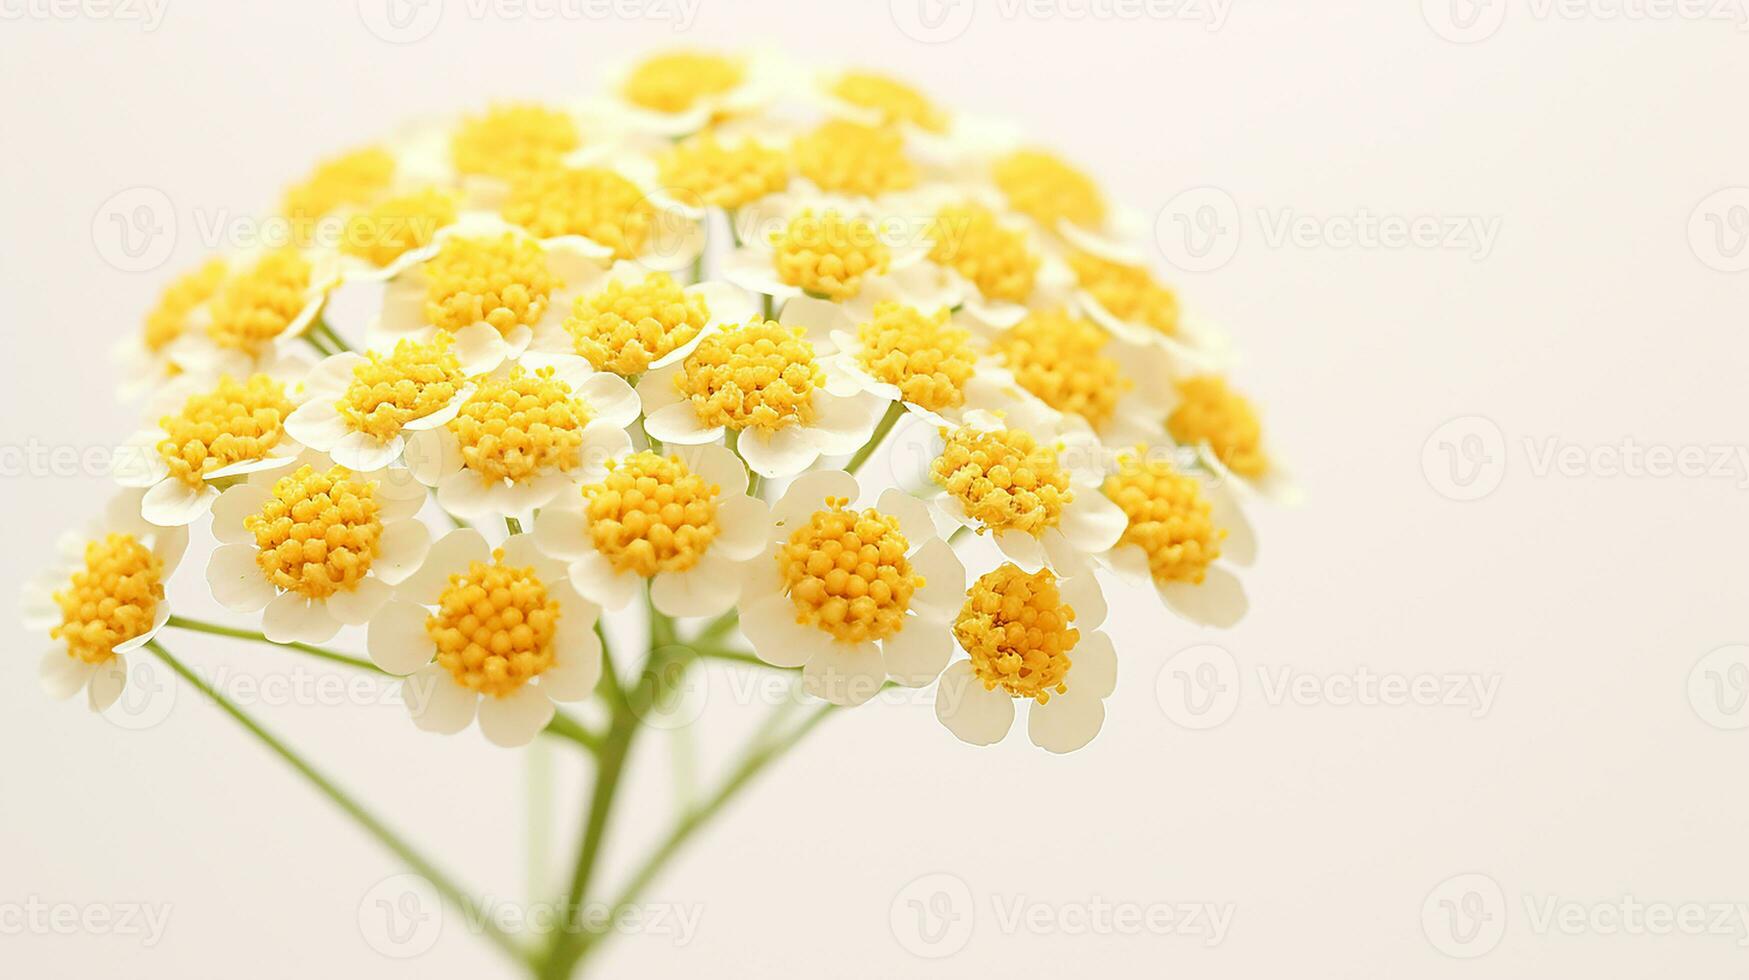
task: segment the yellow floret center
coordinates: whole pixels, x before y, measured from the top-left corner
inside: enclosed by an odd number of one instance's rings
[[[930,465],[930,478],[955,498],[982,531],[1018,531],[1037,535],[1060,522],[1064,508],[1074,499],[1069,477],[1052,449],[1039,446],[1030,434],[1017,430],[981,431],[966,427],[944,433],[946,443],[942,453]]]
[[[532,567],[507,567],[500,548],[489,563],[474,560],[466,571],[452,575],[438,602],[438,609],[426,620],[426,630],[436,647],[436,662],[450,672],[459,685],[481,694],[501,697],[514,693],[554,664],[554,640],[562,609]]]
[[[51,628],[50,636],[68,643],[68,655],[88,664],[101,664],[114,657],[114,646],[144,634],[152,628],[159,603],[164,601],[163,562],[130,533],[113,533],[86,543],[83,568],[73,573],[66,588],[52,596],[62,611],[62,623]]]
[[[1033,290],[1040,258],[1030,250],[1024,233],[1004,227],[990,209],[974,203],[944,206],[927,231],[933,241],[929,258],[938,264],[954,269],[975,285],[984,297],[993,300],[1024,302]]]
[[[829,209],[819,215],[809,208],[792,218],[785,228],[772,233],[773,261],[779,280],[817,297],[840,301],[855,297],[859,293],[864,276],[885,274],[891,261],[891,251],[872,225]]]
[[[717,509],[721,488],[689,469],[679,458],[643,451],[609,464],[609,473],[601,482],[584,486],[583,491],[592,545],[607,558],[616,572],[629,572],[647,578],[660,573],[683,572],[695,567],[722,529],[717,522]]]
[[[824,372],[802,330],[770,321],[755,320],[743,326],[709,336],[687,357],[675,379],[678,390],[692,403],[701,424],[708,427],[723,426],[736,431],[751,428],[769,431],[813,423],[815,416],[814,393],[825,386]]]
[[[427,188],[389,199],[350,218],[343,232],[340,251],[356,256],[379,268],[386,267],[407,252],[430,244],[440,229],[455,222],[458,215],[457,204],[453,194],[434,188]]]
[[[367,352],[365,361],[354,366],[352,380],[336,406],[351,430],[367,434],[384,442],[399,433],[408,422],[428,416],[450,404],[465,381],[459,359],[452,351],[453,337],[441,332],[433,342],[423,343],[405,339],[399,341],[391,353]]]
[[[993,179],[1014,209],[1053,229],[1061,219],[1083,227],[1093,228],[1103,224],[1107,213],[1104,198],[1094,181],[1079,170],[1053,154],[1040,150],[1018,150],[995,163]]]
[[[702,99],[726,93],[742,83],[746,72],[742,62],[725,56],[694,52],[672,52],[651,57],[638,65],[625,79],[622,90],[624,97],[635,105],[658,112],[675,113],[689,110]]]
[[[783,190],[789,184],[791,167],[788,157],[781,151],[765,147],[750,139],[733,146],[723,145],[714,134],[706,133],[686,139],[665,152],[657,159],[660,185],[682,201],[728,209],[735,209],[767,195]]]
[[[1179,380],[1175,385],[1180,401],[1167,419],[1167,431],[1180,445],[1195,446],[1206,442],[1216,456],[1228,470],[1242,477],[1255,478],[1263,476],[1270,469],[1270,462],[1263,448],[1261,423],[1249,401],[1229,388],[1224,379],[1213,375],[1200,375]]]
[[[460,444],[464,466],[488,482],[519,482],[551,470],[568,471],[581,464],[582,431],[590,420],[586,408],[575,398],[569,385],[555,377],[551,366],[532,373],[517,365],[507,375],[484,380],[475,394],[466,401],[450,426]]]
[[[869,197],[914,187],[918,182],[918,167],[905,155],[902,135],[893,130],[867,126],[846,120],[832,120],[793,141],[793,151],[797,171],[822,190]]]
[[[1202,583],[1209,564],[1220,556],[1225,531],[1214,526],[1211,506],[1195,478],[1176,471],[1165,461],[1136,458],[1125,461],[1121,468],[1106,479],[1102,491],[1124,511],[1128,522],[1119,544],[1139,546],[1147,556],[1151,574],[1156,581]]]
[[[1069,655],[1078,641],[1080,632],[1071,626],[1076,612],[1063,602],[1056,576],[1048,568],[1029,574],[1012,564],[1006,564],[976,580],[954,625],[955,638],[969,654],[973,672],[988,690],[1004,689],[1011,697],[1032,699],[1043,705],[1054,695],[1067,693],[1066,678],[1072,663]]]
[[[450,237],[424,267],[427,286],[426,311],[428,322],[453,332],[483,320],[505,335],[519,326],[533,327],[544,315],[552,292],[562,285],[550,270],[544,249],[533,240],[509,233],[487,238]]]
[[[1101,429],[1113,416],[1120,398],[1133,386],[1133,380],[1125,375],[1118,361],[1104,352],[1110,338],[1096,325],[1059,309],[1034,312],[995,339],[992,349],[1022,387],[1058,411],[1080,416],[1096,429]]]
[[[876,111],[884,125],[904,121],[930,132],[939,133],[946,131],[948,123],[946,115],[918,90],[891,77],[872,72],[852,71],[839,76],[830,88],[830,93],[849,104]]]
[[[396,163],[392,154],[379,147],[366,147],[321,161],[305,179],[287,189],[283,197],[282,206],[284,214],[296,224],[303,224],[322,217],[342,206],[368,204],[389,187],[394,176]]]
[[[505,220],[521,226],[540,239],[579,234],[613,250],[615,258],[628,259],[637,256],[649,241],[657,210],[635,183],[611,170],[600,168],[555,168],[526,175],[514,184],[501,213]]]
[[[451,152],[457,172],[507,179],[557,166],[562,157],[578,147],[581,141],[576,123],[567,113],[535,104],[505,104],[491,107],[482,115],[466,117],[452,137]]]
[[[578,297],[564,326],[573,339],[575,350],[597,369],[628,377],[646,371],[652,362],[670,354],[696,337],[709,321],[709,309],[702,295],[687,292],[666,273],[651,273],[641,282],[629,284],[615,279],[594,295]]]
[[[1177,334],[1179,319],[1179,304],[1174,292],[1161,284],[1145,268],[1112,262],[1086,253],[1072,252],[1067,258],[1080,286],[1114,316],[1125,321],[1144,324],[1167,336]]]
[[[946,307],[927,317],[912,307],[893,301],[883,301],[875,306],[872,319],[858,326],[859,349],[855,355],[860,366],[874,379],[897,387],[904,401],[935,413],[959,407],[965,400],[964,387],[972,374],[976,356],[970,346],[970,332],[951,324]]]
[[[281,383],[263,374],[256,374],[241,382],[227,376],[211,391],[190,396],[178,414],[162,417],[160,424],[165,436],[155,447],[172,476],[196,488],[204,484],[205,474],[237,463],[265,458],[278,444],[283,433],[283,422],[293,408]]]
[[[244,518],[244,528],[255,537],[257,565],[275,589],[296,593],[310,599],[324,599],[338,592],[353,591],[366,576],[379,551],[383,527],[375,483],[355,478],[349,471],[337,466],[321,472],[306,464],[289,476],[278,479],[261,510]]]
[[[896,518],[871,508],[860,512],[847,509],[848,498],[827,499],[825,509],[815,511],[806,523],[796,528],[775,556],[785,590],[796,607],[798,623],[819,628],[840,642],[857,643],[884,639],[902,630],[913,594],[926,583],[923,576],[915,572],[906,556],[910,546]]]
[[[226,278],[228,266],[222,258],[212,258],[197,268],[184,273],[171,282],[161,294],[157,304],[146,317],[143,338],[146,351],[160,353],[186,331],[191,313],[214,296]]]
[[[208,303],[207,335],[219,347],[239,351],[252,357],[259,355],[286,330],[309,302],[313,267],[297,250],[288,248],[266,253],[250,268],[230,277]]]

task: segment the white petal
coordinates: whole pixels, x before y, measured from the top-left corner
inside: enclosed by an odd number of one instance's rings
[[[372,565],[372,572],[387,585],[396,585],[415,572],[424,560],[431,545],[430,532],[426,525],[417,520],[408,519],[387,524],[379,540],[379,552]]]
[[[263,613],[262,630],[269,640],[278,643],[298,642],[311,643],[323,643],[332,638],[338,631],[341,624],[331,615],[323,603],[313,603],[298,593],[286,592],[269,602]]]
[[[405,444],[404,437],[398,434],[385,441],[363,432],[350,432],[332,445],[329,452],[334,462],[357,473],[371,473],[389,466],[400,456]]]
[[[714,550],[705,554],[693,568],[683,572],[667,572],[656,575],[650,585],[650,600],[659,612],[673,617],[702,617],[719,615],[733,606],[740,595],[742,583],[738,569],[734,563],[714,555]]]
[[[1064,509],[1060,525],[1061,530],[1079,550],[1089,553],[1103,552],[1114,546],[1127,526],[1127,518],[1122,509],[1102,493],[1092,490],[1076,492],[1074,498]]]
[[[427,631],[426,624],[430,614],[424,606],[401,600],[393,600],[383,606],[370,621],[367,633],[367,653],[374,664],[391,674],[408,675],[431,663],[436,651],[434,642]]]
[[[851,396],[843,397],[822,393],[815,395],[816,418],[812,431],[822,452],[828,455],[837,455],[854,452],[868,441],[890,403],[874,393],[864,392]]]
[[[25,628],[32,631],[45,631],[61,623],[63,619],[63,612],[53,597],[57,585],[52,585],[45,575],[27,581],[22,591],[21,612],[22,622]]]
[[[252,613],[260,612],[276,597],[276,591],[257,562],[257,549],[252,543],[223,544],[212,552],[207,569],[207,581],[214,599],[227,609],[235,612]]]
[[[1044,566],[1046,562],[1046,555],[1044,547],[1040,539],[1027,532],[1012,529],[993,532],[992,538],[1003,554],[1024,570],[1030,573]]]
[[[101,712],[106,710],[118,700],[124,688],[127,677],[127,664],[124,657],[117,655],[104,662],[95,666],[86,685],[89,705],[93,711]]]
[[[531,534],[543,553],[554,559],[566,562],[574,561],[595,550],[588,532],[588,520],[581,510],[556,505],[544,508],[537,514]]]
[[[772,666],[791,668],[802,666],[821,655],[832,642],[825,632],[797,623],[795,606],[788,596],[776,592],[763,595],[749,602],[744,598],[740,608],[740,627],[758,657]]]
[[[1105,711],[1103,701],[1092,694],[1071,690],[1067,693],[1055,696],[1046,704],[1034,704],[1029,711],[1028,733],[1033,743],[1053,753],[1067,753],[1083,747],[1097,735],[1104,721]]]
[[[519,747],[527,744],[552,720],[556,709],[551,699],[537,685],[526,684],[508,696],[482,698],[478,710],[481,730],[490,741],[502,747]]]
[[[588,483],[596,482],[606,475],[608,461],[622,458],[631,452],[631,439],[621,424],[604,419],[596,419],[588,423],[582,431],[579,449],[581,465],[571,473],[577,482]]]
[[[417,727],[423,730],[440,734],[452,734],[465,728],[474,720],[481,696],[456,682],[447,669],[433,663],[408,677],[402,684],[402,697]]]
[[[1220,628],[1231,628],[1242,619],[1248,608],[1248,601],[1239,578],[1217,565],[1207,569],[1203,583],[1170,582],[1158,584],[1157,589],[1161,598],[1173,611],[1186,620],[1203,625]]]
[[[473,377],[489,373],[499,367],[510,354],[510,347],[499,330],[487,323],[481,322],[464,327],[455,333],[455,343],[453,349],[466,376]]]
[[[430,488],[415,478],[406,468],[393,467],[374,471],[370,476],[381,505],[380,518],[386,522],[397,522],[413,518],[422,510],[430,495]]]
[[[759,301],[752,294],[727,282],[712,280],[687,288],[687,293],[697,293],[704,297],[710,319],[719,323],[738,325],[743,324],[759,312]]]
[[[414,601],[435,605],[450,576],[465,571],[471,562],[488,560],[491,551],[480,531],[470,528],[461,528],[449,532],[432,545],[418,571],[400,583],[396,594]]]
[[[783,527],[792,527],[807,520],[816,511],[822,509],[827,498],[847,498],[853,505],[861,495],[860,486],[854,476],[842,470],[817,470],[805,474],[793,481],[782,496],[772,507],[772,520]]]
[[[1072,690],[1100,698],[1109,697],[1115,688],[1117,669],[1117,660],[1113,643],[1109,635],[1102,630],[1082,628],[1077,642],[1071,652],[1071,666],[1064,682]]]
[[[344,418],[340,415],[331,398],[317,396],[302,404],[287,417],[284,424],[287,433],[301,444],[325,452],[352,432]]]
[[[499,496],[493,493],[503,485],[488,482],[472,471],[464,469],[447,475],[437,486],[437,499],[440,506],[450,513],[471,521],[479,522],[496,518],[509,511],[502,504]]]
[[[1232,491],[1226,484],[1203,481],[1203,493],[1211,504],[1211,518],[1217,527],[1226,530],[1226,535],[1221,544],[1222,558],[1242,566],[1248,566],[1255,561],[1258,547],[1256,533],[1253,526]]]
[[[701,423],[695,410],[689,401],[679,401],[647,413],[644,422],[644,429],[650,436],[663,442],[685,445],[696,445],[716,441],[722,437],[723,430],[722,426],[708,427]]]
[[[1000,741],[1012,727],[1015,711],[1014,698],[1001,689],[988,690],[976,676],[968,659],[953,662],[944,672],[936,691],[935,709],[938,720],[961,740],[974,745],[989,745]]]
[[[852,706],[861,704],[874,697],[885,683],[887,673],[878,645],[872,642],[854,643],[830,642],[821,652],[809,659],[803,670],[803,689],[809,694],[839,705]]]
[[[737,442],[737,449],[753,471],[767,478],[780,478],[799,474],[819,458],[819,449],[809,433],[797,427],[790,427],[771,432],[750,428],[742,431]]]
[[[161,480],[147,491],[141,502],[142,516],[153,524],[166,527],[187,526],[204,514],[219,495],[219,491],[209,485],[194,488],[174,477]]]
[[[448,476],[461,468],[463,462],[459,441],[453,432],[446,427],[413,432],[406,438],[403,451],[406,468],[416,480],[428,487],[436,487]]]
[[[296,446],[288,440],[276,448],[273,454],[255,459],[245,460],[215,469],[205,475],[208,480],[217,480],[286,468],[296,463],[299,457]]]
[[[799,296],[786,303],[779,319],[783,325],[803,328],[809,341],[815,346],[816,352],[829,351],[837,347],[830,339],[834,331],[854,331],[856,324],[840,304],[807,296]]]
[[[596,614],[582,615],[569,609],[562,612],[555,643],[555,662],[539,678],[540,689],[553,701],[570,703],[587,699],[593,692],[602,674],[602,661],[600,640],[593,630]]]
[[[662,409],[682,402],[686,399],[675,384],[681,369],[679,363],[668,366],[647,371],[639,381],[636,390],[646,416],[651,415]]]
[[[881,641],[882,654],[886,672],[894,682],[909,687],[921,687],[935,680],[949,661],[954,647],[953,636],[943,624],[915,616],[907,616],[900,630]]]
[[[625,608],[638,594],[642,580],[634,573],[616,571],[607,557],[591,547],[586,553],[569,564],[568,577],[573,588],[581,595],[605,609],[616,610]]]
[[[967,587],[967,574],[964,565],[947,542],[939,538],[933,538],[909,557],[913,571],[924,576],[925,584],[912,595],[912,607],[927,618],[944,623],[955,616],[963,604]]]
[[[719,486],[725,497],[745,494],[748,484],[747,470],[740,458],[723,446],[711,444],[697,447],[675,447],[669,454],[680,457],[685,465],[694,473],[706,480]]]
[[[637,392],[618,375],[604,372],[593,372],[575,388],[578,395],[590,409],[594,417],[611,423],[620,428],[628,426],[636,419],[643,409]]]
[[[1088,573],[1072,576],[1059,576],[1059,586],[1061,599],[1075,611],[1074,626],[1084,632],[1098,628],[1105,621],[1108,611],[1107,603],[1097,580],[1089,569]]]
[[[878,497],[877,509],[886,514],[898,518],[901,530],[914,550],[936,536],[935,525],[928,505],[915,497],[896,488],[888,488]]]
[[[359,581],[353,589],[336,592],[326,599],[326,610],[330,617],[343,625],[357,626],[368,624],[390,599],[394,590],[382,580],[373,575]]]
[[[76,694],[85,687],[95,669],[95,665],[90,664],[69,653],[65,646],[58,645],[46,651],[39,663],[39,679],[44,692],[54,700],[65,700]]]
[[[770,536],[771,522],[769,506],[762,500],[742,495],[721,499],[717,511],[718,535],[710,545],[709,554],[734,562],[746,561],[757,557],[765,550]]]
[[[262,510],[268,498],[272,496],[272,488],[268,483],[259,481],[247,481],[231,487],[219,494],[212,504],[212,534],[221,543],[254,542],[254,534],[245,528],[244,523],[247,517]]]

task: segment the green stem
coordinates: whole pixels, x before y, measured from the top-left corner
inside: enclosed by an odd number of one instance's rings
[[[522,526],[518,518],[507,516],[504,519],[508,533],[512,536],[523,533]]]
[[[869,439],[855,454],[845,466],[845,471],[854,475],[878,447],[905,412],[903,402],[896,401],[891,403]]]
[[[222,694],[204,681],[155,640],[145,645],[186,681],[204,693],[224,711],[305,778],[379,842],[407,864],[414,872],[428,880],[443,897],[460,909],[469,910],[479,905],[448,876],[402,839],[337,785],[318,771],[285,743],[264,728]],[[528,952],[487,918],[482,918],[482,928],[487,938],[519,963],[532,963]]]
[[[336,332],[323,316],[318,316],[314,323],[314,330],[318,331],[336,350],[350,352],[354,350],[347,341]]]
[[[167,620],[167,625],[175,628],[267,644],[294,650],[350,667],[383,674],[388,674],[370,661],[305,643],[273,641],[260,632],[244,630],[173,615]]]
[[[730,609],[706,625],[695,637],[694,644],[710,645],[721,639],[736,627],[738,623],[738,609]]]
[[[337,352],[324,343],[314,331],[303,333],[301,338],[320,354],[325,357],[332,355]]]
[[[695,652],[702,658],[722,661],[773,670],[792,670],[800,668],[780,668],[765,662],[754,655],[746,652],[713,647],[695,647]]]

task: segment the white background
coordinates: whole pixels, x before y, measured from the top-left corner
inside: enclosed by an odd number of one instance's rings
[[[1749,38],[1734,20],[1606,15],[1618,5],[1457,4],[1469,31],[1439,2],[1248,2],[1121,19],[962,0],[925,44],[913,2],[702,2],[686,32],[666,6],[641,19],[567,19],[450,0],[430,34],[398,45],[373,34],[381,4],[169,1],[159,24],[0,0],[0,298],[0,444],[7,452],[0,584],[10,593],[107,493],[103,479],[29,464],[25,448],[112,446],[137,420],[113,402],[103,349],[137,326],[165,278],[205,253],[200,223],[258,212],[317,158],[371,139],[408,118],[478,108],[492,97],[568,97],[612,62],[662,45],[764,46],[823,64],[860,64],[908,77],[952,107],[1009,116],[1099,175],[1113,195],[1152,215],[1189,188],[1217,187],[1237,209],[1237,251],[1218,270],[1171,273],[1187,304],[1222,321],[1248,356],[1237,374],[1309,494],[1302,510],[1262,512],[1250,618],[1219,636],[1167,620],[1148,596],[1114,600],[1122,672],[1105,731],[1086,751],[1056,759],[1016,737],[989,751],[959,745],[922,704],[871,706],[835,719],[698,840],[650,895],[703,915],[689,945],[658,934],[619,937],[599,966],[624,976],[1028,977],[1177,975],[1195,977],[1742,976],[1749,926],[1697,937],[1538,927],[1548,905],[1749,903],[1748,747],[1741,681],[1718,646],[1749,641],[1749,470],[1733,455],[1726,474],[1616,473],[1623,445],[1732,452],[1747,444],[1745,303],[1749,193],[1702,202],[1749,179],[1740,94],[1749,90]],[[425,955],[398,961],[373,950],[360,927],[397,863],[215,709],[184,688],[159,723],[135,732],[38,694],[34,672],[45,637],[14,632],[0,674],[0,906],[168,904],[163,939],[31,929],[0,913],[0,962],[9,976],[509,976],[504,963],[450,912]],[[523,756],[493,750],[474,732],[446,740],[420,735],[394,705],[264,705],[256,712],[479,890],[517,901],[529,892]],[[1268,697],[1259,667],[1338,684],[1357,673],[1484,677],[1499,693],[1481,718],[1464,705],[1344,705]],[[1072,915],[1095,904],[1213,903],[1232,911],[1227,936],[1068,934],[1003,922],[1015,902]],[[167,194],[179,219],[164,265],[143,274],[118,270],[104,202],[137,185]],[[1492,250],[1341,246],[1337,218],[1361,214],[1499,222]],[[669,819],[672,801],[661,734],[646,736],[613,841],[612,877]],[[1188,730],[1174,655],[1207,642],[1226,690],[1214,729]],[[203,669],[266,679],[313,667],[278,651],[169,637]],[[755,715],[719,677],[700,733],[709,766]],[[579,767],[555,745],[557,824],[570,827],[582,798]],[[946,946],[917,943],[912,897],[958,916]],[[172,592],[187,613],[218,618],[195,561]],[[1307,240],[1276,239],[1283,216],[1321,221]],[[1439,901],[1490,915],[1475,938]],[[1549,447],[1579,447],[1576,466],[1540,467]],[[568,835],[544,859],[558,879],[572,858]]]

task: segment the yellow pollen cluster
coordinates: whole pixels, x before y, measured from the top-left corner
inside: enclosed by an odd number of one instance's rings
[[[251,268],[229,278],[208,303],[207,335],[218,346],[256,357],[283,332],[308,303],[313,267],[296,249],[287,248],[266,253]]]
[[[1110,339],[1097,325],[1059,309],[1034,312],[996,339],[991,347],[1022,387],[1056,410],[1081,416],[1097,430],[1113,417],[1118,401],[1133,385],[1133,380],[1125,375],[1118,361],[1102,352]]]
[[[266,457],[282,438],[284,420],[294,408],[281,383],[263,374],[254,374],[242,383],[226,375],[212,391],[190,396],[178,414],[164,417],[159,423],[166,436],[156,446],[156,451],[167,465],[170,475],[192,486],[201,487],[208,472],[237,463]]]
[[[158,604],[164,600],[162,561],[130,533],[108,533],[104,538],[87,542],[84,555],[84,568],[72,574],[67,588],[53,595],[62,612],[62,623],[50,629],[50,636],[68,643],[68,654],[88,664],[101,664],[112,658],[115,646],[147,632],[153,624]]]
[[[689,294],[666,273],[651,273],[640,283],[628,285],[616,279],[600,292],[575,299],[571,316],[564,323],[574,341],[575,350],[596,368],[627,377],[643,373],[652,363],[694,339],[708,322],[710,312],[702,295]]]
[[[617,572],[631,572],[645,578],[661,573],[686,571],[696,565],[720,531],[716,515],[721,488],[688,469],[677,457],[664,457],[645,450],[611,466],[603,481],[582,488],[589,520],[589,533],[595,548],[606,557]]]
[[[438,230],[455,222],[458,215],[456,200],[452,194],[433,188],[426,188],[411,193],[391,198],[350,218],[343,232],[340,249],[344,253],[356,256],[379,268],[385,267],[408,251],[430,244]]]
[[[980,431],[964,427],[944,433],[946,444],[942,454],[931,463],[930,476],[962,505],[968,516],[981,526],[980,531],[1019,531],[1037,535],[1059,523],[1064,507],[1074,499],[1069,476],[1058,462],[1054,451],[1038,445],[1030,435],[1020,430]]]
[[[556,166],[562,157],[579,146],[581,139],[575,122],[567,113],[535,104],[514,103],[492,106],[484,114],[465,118],[451,139],[451,153],[455,167],[460,173],[486,176],[507,180]]]
[[[871,197],[916,186],[918,179],[918,167],[905,155],[902,135],[893,130],[871,127],[846,120],[832,120],[793,141],[793,151],[797,171],[824,191]]]
[[[538,238],[551,238],[566,235],[582,235],[612,249],[616,258],[628,259],[638,255],[649,239],[655,219],[655,207],[636,184],[613,171],[601,168],[555,168],[528,174],[514,184],[501,213],[505,220],[523,227]]]
[[[146,317],[143,338],[144,348],[153,353],[161,352],[185,332],[190,314],[214,295],[225,280],[228,265],[222,258],[212,258],[197,268],[184,273],[171,282],[161,294],[157,304]]]
[[[732,147],[723,145],[713,133],[703,133],[684,140],[662,154],[657,160],[660,185],[685,202],[734,209],[785,188],[791,177],[790,162],[784,153],[747,139]]]
[[[1178,333],[1179,305],[1174,291],[1160,284],[1145,268],[1112,262],[1086,253],[1072,252],[1067,259],[1080,285],[1108,311],[1121,320],[1145,324],[1164,335],[1170,336]]]
[[[406,423],[432,414],[450,403],[465,381],[459,360],[451,350],[453,337],[443,332],[431,343],[402,339],[391,353],[367,352],[365,362],[353,367],[353,378],[336,407],[351,429],[385,441],[398,434]]]
[[[826,500],[827,508],[815,511],[806,524],[797,528],[775,556],[785,589],[797,609],[797,623],[818,627],[841,642],[858,643],[883,639],[900,631],[913,594],[926,583],[923,576],[914,572],[906,555],[910,547],[897,518],[870,508],[859,513],[846,509],[849,502],[845,497]]]
[[[450,672],[458,684],[481,694],[499,697],[512,694],[553,665],[555,636],[561,609],[532,567],[505,567],[501,548],[494,552],[492,563],[473,561],[466,572],[452,575],[435,612],[426,620],[426,630],[436,647],[436,662]]]
[[[722,426],[738,431],[749,428],[771,431],[795,425],[809,426],[815,417],[814,392],[824,387],[825,376],[803,331],[771,321],[754,320],[749,324],[709,336],[688,356],[676,378],[676,386],[691,402],[701,423],[707,427]]]
[[[551,469],[568,471],[581,463],[582,431],[589,421],[587,410],[573,397],[569,384],[555,378],[551,366],[532,373],[517,365],[505,376],[486,379],[449,426],[458,437],[465,467],[490,482],[519,482]]]
[[[1029,250],[1024,234],[1002,226],[994,212],[978,204],[968,202],[944,207],[928,229],[933,242],[929,257],[938,264],[953,268],[975,285],[984,297],[993,300],[1024,302],[1033,289],[1041,259]]]
[[[426,315],[430,323],[453,332],[480,321],[487,322],[504,335],[521,326],[531,327],[540,320],[547,308],[551,293],[561,285],[549,268],[544,250],[536,241],[509,233],[489,238],[450,237],[423,268],[427,283]]]
[[[861,219],[847,218],[831,208],[819,215],[807,208],[790,220],[785,228],[771,235],[774,265],[780,281],[820,298],[841,301],[855,297],[859,293],[864,276],[885,274],[891,261],[890,249],[879,237],[875,228]]]
[[[1139,546],[1147,555],[1152,577],[1159,582],[1178,581],[1201,584],[1208,565],[1220,556],[1225,531],[1213,525],[1211,504],[1203,495],[1196,478],[1176,472],[1168,463],[1158,460],[1130,459],[1104,482],[1103,492],[1123,510],[1129,521],[1119,543]]]
[[[736,59],[706,53],[681,51],[657,55],[642,62],[625,79],[621,93],[632,104],[657,112],[676,113],[689,110],[702,99],[726,93],[742,83],[746,68]]]
[[[858,326],[860,346],[856,356],[861,367],[877,380],[898,387],[903,400],[935,413],[960,406],[965,400],[964,385],[971,376],[977,356],[970,347],[970,332],[951,324],[946,307],[927,317],[912,307],[893,301],[884,301],[874,306],[873,319]]]
[[[322,473],[307,465],[276,482],[262,510],[245,518],[243,527],[255,537],[257,565],[276,589],[320,600],[339,592],[353,590],[364,579],[378,553],[383,528],[375,483],[353,478],[351,472],[336,466]]]
[[[1070,625],[1076,613],[1063,602],[1056,577],[1048,568],[1029,574],[1012,564],[1006,564],[980,577],[968,591],[968,597],[954,625],[955,638],[968,653],[975,676],[992,692],[999,686],[1014,698],[1030,698],[1043,705],[1054,695],[1067,693],[1066,676],[1072,663],[1069,656],[1079,639],[1079,632]]]
[[[1231,390],[1223,378],[1213,375],[1200,375],[1179,380],[1175,385],[1180,401],[1167,419],[1167,430],[1174,440],[1182,445],[1193,446],[1206,442],[1226,468],[1241,477],[1258,478],[1268,471],[1270,464],[1262,445],[1261,423],[1249,402],[1241,395]]]
[[[908,122],[934,134],[944,132],[948,124],[946,115],[921,93],[914,88],[891,77],[872,72],[852,71],[839,76],[830,87],[830,93],[849,104],[877,111],[883,123],[889,125],[901,121]]]
[[[1062,219],[1079,226],[1091,228],[1101,225],[1106,217],[1106,206],[1103,196],[1091,178],[1053,154],[1040,150],[1019,150],[998,161],[994,168],[993,179],[1015,209],[1052,228]]]
[[[396,162],[389,152],[379,147],[366,147],[322,161],[304,180],[286,189],[282,203],[283,213],[295,222],[307,222],[324,216],[343,205],[366,205],[389,187],[394,175]]]

